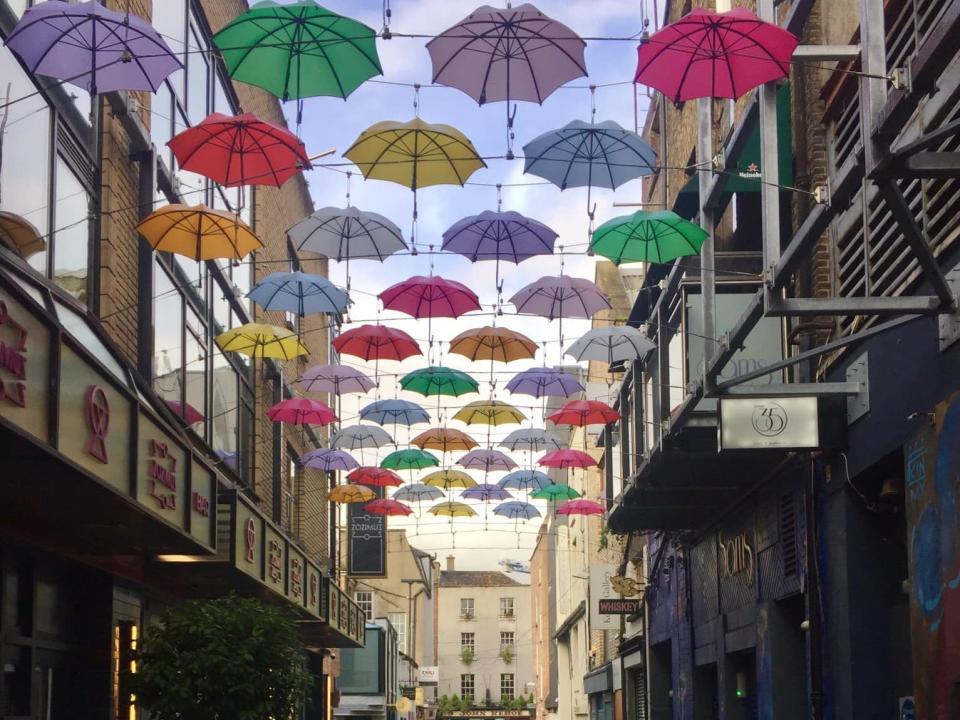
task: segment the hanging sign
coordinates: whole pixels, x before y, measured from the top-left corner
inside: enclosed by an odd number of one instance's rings
[[[720,422],[719,441],[721,450],[771,448],[783,449],[794,448],[819,448],[820,440],[817,397],[771,397],[767,398],[722,398],[720,404]]]
[[[387,569],[386,536],[386,518],[366,511],[355,503],[351,503],[348,507],[348,574],[352,576],[379,577],[386,577]],[[382,492],[378,492],[378,497],[382,497]]]

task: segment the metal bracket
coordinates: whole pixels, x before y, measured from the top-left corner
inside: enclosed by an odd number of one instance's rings
[[[946,273],[945,279],[958,302],[954,302],[955,312],[939,314],[938,326],[939,349],[943,352],[960,339],[960,265]]]
[[[821,185],[814,188],[813,195],[816,203],[822,205],[830,205],[830,200],[829,183],[824,185]]]
[[[858,383],[861,389],[858,395],[847,398],[847,410],[848,424],[852,424],[857,420],[870,412],[869,379],[868,352],[864,352],[847,367],[846,374],[846,381]]]
[[[912,79],[909,67],[905,66],[903,67],[895,68],[890,74],[889,79],[894,88],[901,89],[909,92],[912,88]]]

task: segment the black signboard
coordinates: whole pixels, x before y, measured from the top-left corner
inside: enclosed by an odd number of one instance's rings
[[[364,510],[362,504],[352,502],[348,507],[348,555],[349,561],[348,574],[352,576],[385,577],[387,573],[386,517],[370,513]],[[382,489],[376,488],[378,497],[382,497]]]
[[[600,614],[613,615],[632,615],[640,612],[640,599],[599,599],[599,605],[598,609]]]

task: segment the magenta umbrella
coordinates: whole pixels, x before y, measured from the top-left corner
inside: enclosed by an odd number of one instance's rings
[[[546,453],[538,462],[539,465],[546,467],[562,469],[577,468],[584,468],[598,465],[596,460],[586,452],[573,449],[561,449]]]
[[[174,413],[183,418],[188,425],[192,425],[201,422],[205,420],[205,416],[189,403],[183,403],[179,401],[167,400],[167,404]]]
[[[384,308],[399,311],[418,319],[428,318],[428,341],[431,337],[432,319],[436,317],[445,318],[457,318],[471,311],[480,309],[479,298],[474,292],[461,283],[433,275],[429,276],[413,276],[384,290],[378,296],[383,303]]]
[[[306,398],[297,397],[284,400],[273,405],[267,412],[268,418],[274,422],[281,422],[294,424],[327,425],[338,420],[336,414],[325,404],[319,401]]]
[[[509,456],[502,452],[491,449],[477,449],[466,454],[457,461],[458,464],[468,469],[481,470],[485,472],[510,471],[519,467]]]
[[[602,515],[605,511],[602,505],[594,501],[583,499],[578,499],[562,503],[556,510],[556,514],[561,515]]]
[[[366,393],[377,386],[375,382],[360,370],[342,365],[316,365],[305,371],[297,381],[305,392],[325,392],[338,395],[346,393]]]

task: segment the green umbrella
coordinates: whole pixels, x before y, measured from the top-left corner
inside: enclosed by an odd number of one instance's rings
[[[552,484],[543,487],[531,493],[530,497],[537,499],[542,499],[554,501],[561,500],[572,500],[580,497],[580,493],[566,484]]]
[[[439,461],[437,457],[431,453],[415,448],[408,448],[395,451],[389,454],[380,464],[381,468],[396,470],[412,470],[435,466],[439,466]]]
[[[478,392],[478,382],[469,375],[463,372],[449,368],[438,366],[433,366],[412,371],[400,379],[401,388],[427,396],[441,395],[458,396]]]
[[[680,257],[697,255],[706,237],[706,232],[698,226],[667,210],[649,212],[640,210],[631,215],[614,218],[598,227],[594,232],[590,244],[590,250],[611,260],[616,264],[636,262],[668,263]]]
[[[376,32],[366,25],[328,10],[309,0],[280,5],[270,0],[255,4],[228,24],[214,36],[215,43],[220,50],[231,78],[261,87],[284,101],[317,96],[332,96],[345,98],[367,79],[383,74],[376,48]]]

